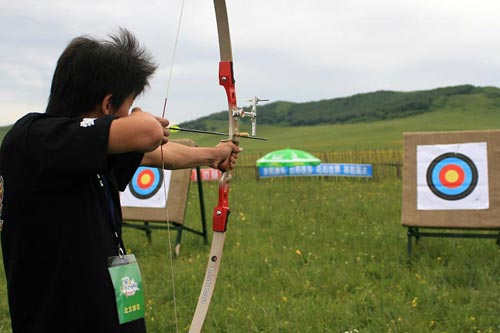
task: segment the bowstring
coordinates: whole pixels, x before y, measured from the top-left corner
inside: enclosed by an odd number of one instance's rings
[[[179,17],[171,60],[164,102],[162,114],[162,118],[165,118],[167,103],[173,74],[173,70],[179,37],[184,8],[185,0],[181,0],[181,5]],[[168,212],[168,206],[166,212],[167,223],[168,245],[169,249],[171,282],[172,294],[174,309],[175,322],[176,332],[179,333],[178,317],[176,296],[175,289],[175,280],[173,260],[172,245],[171,237],[170,232],[171,231],[170,226]],[[163,171],[165,168],[165,163],[163,149],[163,145],[160,146],[160,155],[162,167]],[[166,180],[164,176],[164,182],[163,186],[165,198],[167,198]],[[164,203],[167,204],[167,201]]]

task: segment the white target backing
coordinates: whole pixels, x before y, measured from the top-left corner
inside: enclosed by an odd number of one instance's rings
[[[489,203],[487,145],[485,142],[467,143],[441,145],[417,145],[417,210],[450,210],[489,209]]]

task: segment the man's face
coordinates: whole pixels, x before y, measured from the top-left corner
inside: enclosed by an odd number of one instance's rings
[[[124,117],[128,116],[131,108],[133,104],[135,99],[134,95],[130,95],[114,113],[115,116],[120,117]]]

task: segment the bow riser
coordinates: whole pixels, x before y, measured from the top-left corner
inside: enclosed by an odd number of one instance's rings
[[[233,68],[233,63],[230,61],[220,61],[219,64],[219,84],[225,88],[228,101],[229,110],[233,110],[237,109],[237,105],[235,89],[235,84]]]
[[[239,144],[239,138],[238,121],[240,117],[241,113],[237,106],[237,101],[236,97],[235,84],[233,69],[233,61],[219,61],[219,84],[224,87],[226,94],[228,103],[229,119],[229,140],[233,141],[235,144]]]
[[[218,232],[226,232],[227,225],[228,219],[230,212],[228,199],[229,191],[230,175],[227,171],[222,176],[219,182],[219,186],[218,205],[214,208],[213,219],[213,231]]]

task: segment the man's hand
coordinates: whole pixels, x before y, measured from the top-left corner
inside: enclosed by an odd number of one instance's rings
[[[218,169],[224,172],[229,170],[233,170],[235,168],[236,162],[238,155],[243,149],[237,146],[230,141],[223,141],[218,144],[214,147],[217,151],[218,158],[214,159],[210,166],[210,167]]]
[[[139,107],[135,107],[131,110],[130,117],[135,117],[139,118],[146,117],[151,117],[155,119],[160,125],[161,126],[163,135],[162,134],[161,145],[162,145],[168,142],[168,140],[170,133],[168,126],[169,126],[169,120],[164,118],[158,117],[155,116],[149,113],[145,112]]]
[[[156,117],[156,120],[161,124],[163,131],[163,135],[161,145],[165,144],[169,141],[168,140],[170,134],[170,131],[168,127],[169,125],[169,120],[160,117]]]
[[[134,151],[145,152],[150,152],[155,150],[163,144],[168,143],[169,131],[168,127],[169,121],[166,119],[157,117],[149,113],[143,111],[136,106],[129,115],[120,117],[111,123],[108,146],[108,154],[114,154],[125,153]]]

